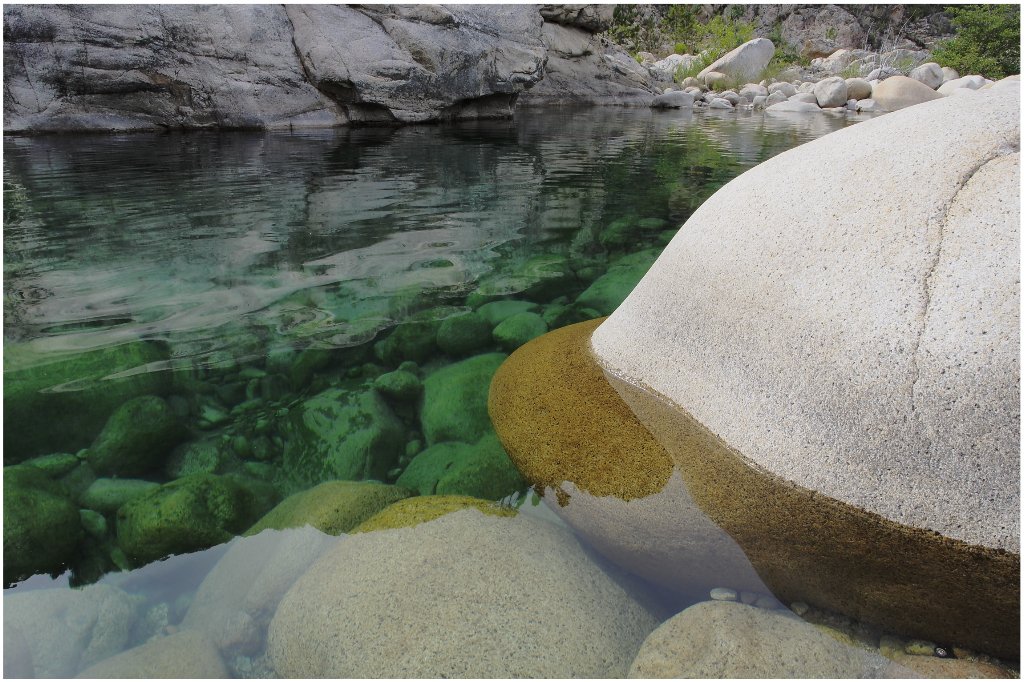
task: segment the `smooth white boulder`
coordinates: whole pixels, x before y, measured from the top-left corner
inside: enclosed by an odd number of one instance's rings
[[[942,68],[936,63],[932,62],[928,62],[917,67],[910,72],[909,77],[921,82],[934,90],[938,89],[943,83],[944,77]]]
[[[858,112],[877,113],[885,113],[889,111],[887,110],[873,99],[867,98],[868,99],[857,100],[856,109]]]
[[[976,75],[969,75],[961,78],[953,79],[941,85],[937,91],[940,95],[948,95],[956,89],[964,87],[976,90],[984,86],[987,81],[982,76]]]
[[[776,92],[780,92],[787,97],[791,97],[797,93],[797,89],[793,84],[786,82],[780,82],[778,83],[774,83],[768,86],[768,94],[772,94]]]
[[[774,44],[767,38],[756,38],[741,45],[714,62],[698,74],[698,79],[711,72],[723,73],[735,79],[743,81],[752,80],[760,75],[771,59],[774,54],[775,48]]]
[[[846,82],[844,78],[840,77],[830,77],[822,80],[815,84],[813,92],[819,106],[823,108],[828,107],[844,106],[848,98]]]
[[[670,91],[655,97],[652,103],[652,108],[692,108],[694,99],[694,95],[690,93],[681,91]]]
[[[790,100],[771,105],[764,110],[769,113],[817,113],[823,111],[815,103],[795,101]]]
[[[847,87],[847,93],[849,98],[858,100],[870,97],[872,88],[869,82],[861,78],[851,78],[845,80]]]
[[[657,391],[683,409],[731,448],[780,479],[904,526],[931,531],[965,543],[1020,553],[1020,421],[1019,182],[1020,90],[1009,86],[980,92],[967,107],[946,97],[846,128],[772,158],[728,183],[693,214],[635,290],[591,338],[595,356],[606,370]],[[786,197],[788,212],[776,211],[778,197]]]
[[[802,102],[812,104],[816,106],[819,106],[817,97],[812,93],[797,93],[789,98],[789,102]]]
[[[873,88],[871,98],[890,111],[895,111],[936,99],[941,99],[941,95],[926,85],[916,80],[901,75],[888,78]]]
[[[786,102],[788,98],[781,92],[774,92],[766,98],[765,104],[766,108],[782,102]]]

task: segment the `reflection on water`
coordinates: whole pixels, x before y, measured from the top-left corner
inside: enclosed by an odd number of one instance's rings
[[[624,676],[645,637],[670,615],[707,596],[707,578],[666,591],[608,562],[629,563],[607,547],[628,545],[633,529],[602,527],[599,514],[573,520],[574,506],[556,510],[594,544],[577,537],[531,493],[497,441],[486,413],[487,385],[502,356],[541,332],[610,314],[697,205],[738,173],[784,150],[844,126],[846,119],[822,115],[789,120],[758,115],[604,110],[523,113],[511,122],[273,134],[225,133],[4,138],[4,274],[5,466],[5,491],[5,586],[5,653],[42,677],[148,671],[157,659],[195,662],[205,676],[331,675]],[[287,495],[336,478],[371,480],[428,496],[455,495],[522,502],[512,519],[465,511],[415,526],[335,538],[311,528],[236,538],[272,509],[304,524],[329,506],[335,532],[348,532],[378,511],[374,485],[339,501],[319,487],[301,502]],[[782,614],[754,576],[733,594]],[[628,512],[659,518],[658,500],[636,500]],[[344,637],[351,646],[337,651],[319,637]],[[348,629],[317,628],[320,617]],[[7,557],[8,535],[20,556]]]

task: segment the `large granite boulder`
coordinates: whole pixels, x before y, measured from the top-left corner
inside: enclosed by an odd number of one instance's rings
[[[183,631],[164,637],[160,637],[106,659],[84,670],[78,677],[85,679],[136,679],[145,678],[168,679],[222,679],[230,677],[227,669],[220,655],[209,639],[195,631]]]
[[[774,679],[839,678],[893,678],[916,677],[911,672],[882,656],[839,642],[786,610],[766,610],[736,602],[704,601],[688,608],[659,626],[645,641],[629,672],[629,678],[687,678],[710,679],[733,678]]]
[[[144,395],[164,395],[170,389],[170,374],[166,372],[128,372],[169,358],[167,349],[155,343],[138,341],[117,346],[54,358],[37,353],[31,344],[7,347],[4,351],[4,464],[17,463],[36,456],[60,452],[75,452],[90,445],[99,434],[110,415],[129,399]]]
[[[4,556],[3,566],[5,586],[37,573],[54,572],[59,573],[73,556],[83,535],[78,508],[69,499],[65,488],[34,467],[26,465],[3,468],[3,534]]]
[[[292,41],[310,82],[344,107],[351,121],[408,122],[442,119],[510,117],[518,94],[542,78],[546,52],[540,34],[543,21],[535,5],[369,5],[358,7],[339,5],[284,5],[294,30]]]
[[[1019,85],[978,92],[967,109],[953,98],[929,102],[848,128],[779,155],[734,179],[696,211],[631,295],[592,337],[593,351],[621,394],[673,456],[698,506],[736,539],[773,593],[783,601],[804,600],[910,636],[950,642],[1004,656],[1019,656],[1020,449],[1019,340]],[[780,195],[795,209],[783,215],[770,208]]]
[[[726,54],[701,71],[696,78],[701,79],[710,72],[716,72],[725,74],[740,82],[760,80],[761,73],[774,55],[775,46],[768,38],[756,38],[745,43]]]
[[[145,598],[127,593],[109,585],[89,585],[79,590],[57,589],[32,590],[4,596],[3,618],[5,629],[19,630],[30,648],[36,678],[69,678],[97,663],[121,652],[127,643],[139,618],[139,610]]]
[[[623,677],[640,644],[657,623],[650,613],[593,562],[568,530],[522,513],[511,518],[484,514],[475,509],[464,509],[415,526],[344,536],[299,578],[281,601],[269,629],[267,650],[279,677],[538,677]]]
[[[887,78],[872,89],[871,98],[890,111],[895,111],[936,99],[940,99],[943,96],[921,81],[900,75]]]

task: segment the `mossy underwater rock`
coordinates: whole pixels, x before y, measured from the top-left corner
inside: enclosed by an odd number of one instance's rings
[[[506,352],[511,352],[533,339],[547,332],[549,328],[542,317],[535,313],[529,312],[515,315],[505,320],[493,330],[493,338]]]
[[[158,560],[170,555],[193,552],[226,542],[250,527],[269,510],[254,493],[231,477],[208,474],[195,474],[164,485],[140,495],[122,506],[117,515],[117,542],[128,557],[137,563],[142,564]]]
[[[93,510],[107,516],[114,515],[127,502],[155,488],[160,487],[158,483],[146,480],[134,479],[98,478],[84,491],[79,500],[79,504],[84,508]]]
[[[463,311],[464,309],[443,306],[418,312],[410,316],[397,325],[392,334],[380,343],[380,359],[387,365],[396,366],[403,361],[410,360],[419,363],[425,360],[437,350],[436,335],[443,321],[448,317]]]
[[[493,378],[488,408],[495,428],[513,463],[549,506],[561,518],[608,559],[648,580],[681,592],[704,593],[718,585],[758,592],[768,592],[735,542],[703,514],[690,497],[668,452],[657,442],[609,384],[589,352],[589,338],[602,321],[596,320],[553,331],[523,346],[504,363]]]
[[[455,357],[463,356],[490,344],[492,340],[491,333],[493,326],[486,319],[476,312],[468,311],[444,319],[437,332],[436,339],[437,346],[444,352]]]
[[[291,408],[285,429],[284,470],[295,489],[304,489],[328,480],[383,480],[405,447],[405,428],[376,390],[353,392],[336,389],[329,389]]]
[[[574,272],[569,266],[567,257],[559,254],[538,254],[528,259],[514,271],[513,276],[531,284],[521,292],[524,297],[536,300],[548,300],[560,294],[564,294],[578,286]]]
[[[457,442],[445,442],[434,445],[416,456],[395,483],[413,490],[422,495],[462,495],[491,500],[500,500],[516,492],[525,490],[526,483],[505,452],[495,434],[491,432],[474,445]]]
[[[625,257],[614,263],[607,272],[591,284],[576,300],[576,305],[580,308],[592,308],[604,316],[610,315],[630,294],[658,258],[659,250],[646,250]]]
[[[3,468],[3,501],[4,585],[8,586],[37,573],[59,572],[73,556],[83,535],[78,508],[71,502],[62,486],[34,467],[24,465]]]
[[[491,428],[487,413],[487,397],[491,378],[507,356],[501,353],[492,353],[472,357],[449,366],[432,374],[424,382],[424,392],[419,416],[428,447],[445,441],[458,441],[470,444],[476,444]]]
[[[283,501],[244,533],[246,537],[255,535],[266,529],[282,530],[310,525],[322,532],[331,535],[345,533],[373,516],[389,505],[410,496],[410,491],[402,487],[369,482],[329,481],[308,490],[294,494]]]
[[[492,516],[514,517],[518,513],[514,508],[500,505],[495,502],[464,495],[447,494],[445,495],[431,495],[411,498],[395,503],[352,529],[349,534],[366,533],[375,531],[411,527],[433,520],[460,510],[473,508]]]
[[[90,445],[102,429],[107,419],[120,406],[132,398],[144,395],[165,395],[170,388],[170,371],[142,372],[114,379],[108,377],[155,362],[169,359],[169,351],[160,344],[139,341],[86,352],[40,364],[32,354],[30,346],[4,348],[4,463],[16,463],[35,456],[58,452],[75,452]]]
[[[422,383],[416,375],[410,372],[402,370],[382,374],[374,380],[374,388],[384,396],[400,402],[411,402],[417,399],[422,390]]]
[[[166,401],[156,396],[140,396],[125,403],[111,415],[99,436],[89,449],[87,459],[97,474],[130,477],[139,475],[162,466],[166,455],[186,433],[179,419],[171,410]]]
[[[506,300],[504,301],[497,301],[481,306],[477,312],[480,315],[490,324],[492,329],[511,317],[521,313],[534,312],[539,309],[539,305],[529,301]]]
[[[801,601],[900,634],[1016,659],[1020,652],[1020,85],[972,95],[969,108],[955,97],[926,102],[841,130],[779,155],[735,178],[697,209],[632,294],[592,336],[595,357],[645,424],[670,451],[697,505],[740,544],[773,594],[783,602]],[[792,212],[781,219],[768,206],[784,195]],[[882,185],[890,190],[865,204],[864,193]]]

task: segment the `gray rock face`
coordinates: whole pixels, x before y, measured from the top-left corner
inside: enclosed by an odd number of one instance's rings
[[[606,30],[611,26],[613,19],[614,5],[600,4],[580,5],[564,4],[562,5],[540,5],[540,13],[545,21],[574,26],[593,32],[598,32]]]
[[[652,108],[692,108],[694,99],[693,94],[677,91],[672,91],[656,96],[651,104]]]
[[[923,83],[933,90],[937,90],[943,83],[944,77],[942,67],[933,62],[928,62],[917,67],[910,72],[909,77]]]
[[[864,678],[915,677],[911,672],[881,656],[839,642],[788,611],[767,610],[729,601],[711,601],[696,604],[665,622],[646,639],[629,672],[629,678]]]
[[[471,5],[404,5],[353,7],[338,5],[286,5],[285,10],[294,28],[294,45],[310,82],[344,107],[352,121],[418,122],[426,120],[501,117],[510,116],[518,94],[542,78],[546,52],[540,34],[542,19],[534,6],[516,5],[475,6]]]
[[[292,25],[281,5],[147,5],[9,6],[4,7],[4,132],[34,132],[90,130],[137,130],[171,127],[289,128],[295,126],[331,126],[348,122],[343,108],[308,83],[292,43]]]
[[[750,80],[758,78],[761,72],[770,60],[774,53],[775,47],[771,41],[766,38],[756,38],[741,45],[714,62],[699,73],[697,77],[700,78],[711,72],[718,72],[739,80]]]
[[[814,95],[817,101],[818,106],[823,107],[829,107],[844,106],[848,98],[848,92],[845,79],[838,77],[825,78],[814,86]]]

